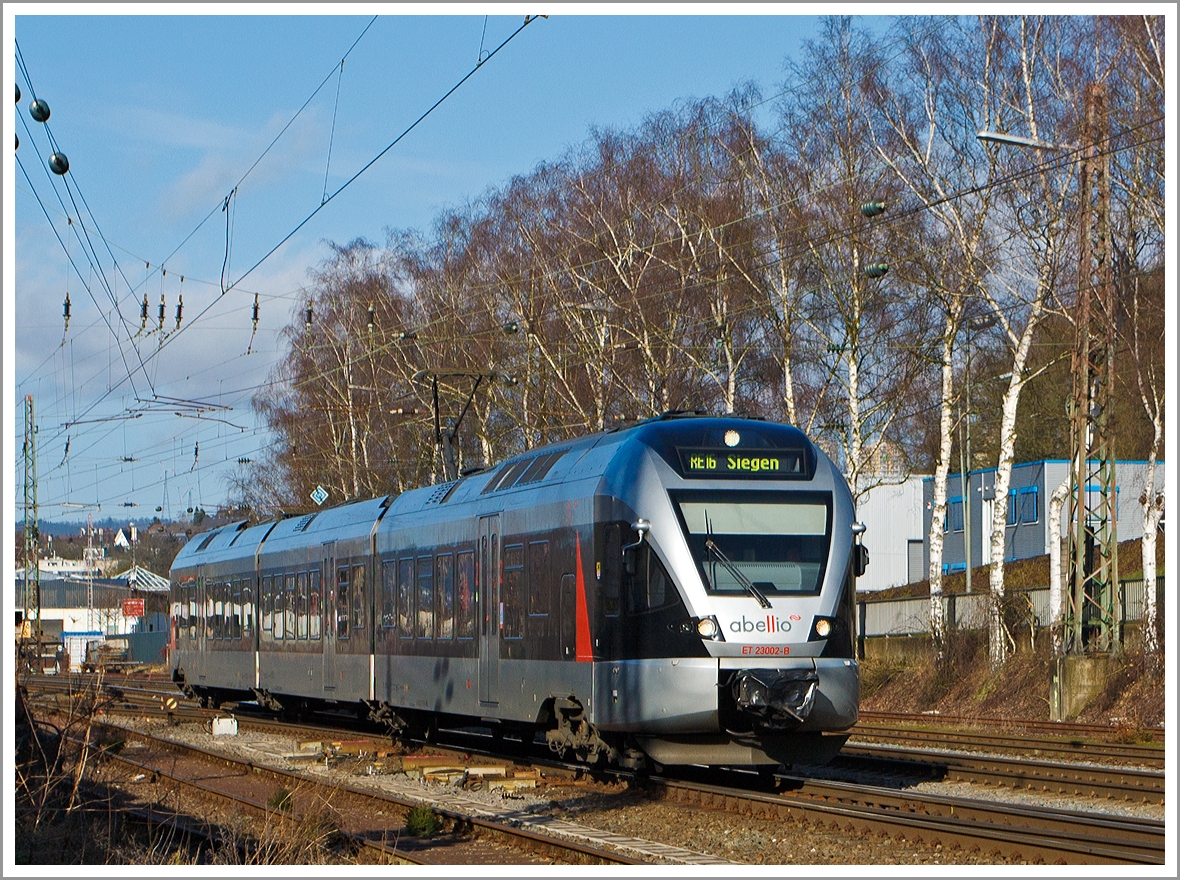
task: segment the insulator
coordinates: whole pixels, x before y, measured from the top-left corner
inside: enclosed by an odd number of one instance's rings
[[[67,173],[69,169],[69,163],[67,158],[63,153],[55,152],[50,156],[48,164],[51,171],[58,175],[63,175]]]
[[[161,296],[158,312],[158,319],[159,325],[158,329],[162,330],[165,317],[165,298],[163,293]]]
[[[36,99],[31,102],[29,110],[32,117],[35,121],[43,123],[49,119],[50,115],[50,109],[48,104],[42,99]]]
[[[306,331],[310,332],[313,316],[313,306],[309,303],[306,309],[305,326]]]
[[[183,297],[181,293],[178,298],[176,313],[176,329],[179,329],[181,325],[183,308]]]
[[[871,279],[881,278],[888,272],[889,268],[887,264],[883,263],[870,264],[865,267],[864,274]]]
[[[862,215],[868,218],[878,216],[883,213],[886,207],[886,203],[882,201],[872,201],[862,205],[860,209]]]
[[[247,457],[237,458],[237,464],[249,464],[253,460]]]
[[[259,302],[258,295],[256,292],[252,309],[252,319],[255,329],[256,329],[259,318]]]
[[[370,337],[373,333],[375,324],[375,307],[370,304],[368,311],[368,320],[367,327]]]
[[[396,408],[389,410],[390,414],[397,415],[421,415],[425,414],[425,411],[417,408]]]
[[[400,332],[396,338],[400,340],[417,340],[417,334],[413,332]]]
[[[148,296],[145,292],[141,306],[141,330],[143,325],[146,325],[146,321],[148,316],[148,310],[149,306],[148,301]]]
[[[68,321],[70,317],[71,313],[71,304],[68,292],[67,292],[63,307],[63,317]]]

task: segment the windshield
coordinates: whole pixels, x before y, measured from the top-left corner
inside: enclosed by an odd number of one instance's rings
[[[819,592],[829,548],[830,498],[814,493],[792,495],[791,500],[755,500],[755,496],[734,497],[733,493],[715,493],[711,499],[695,495],[678,500],[677,505],[691,551],[710,593],[744,593],[755,597],[788,594],[813,594]]]

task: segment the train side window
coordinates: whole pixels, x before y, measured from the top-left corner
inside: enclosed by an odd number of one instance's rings
[[[550,580],[549,541],[540,541],[530,543],[528,549],[529,581],[529,614],[534,615],[549,615]]]
[[[502,636],[507,639],[519,639],[524,637],[525,600],[524,589],[524,544],[506,544],[503,548],[503,574],[501,598],[503,611]]]
[[[261,598],[262,600],[262,631],[272,631],[274,618],[274,603],[273,578],[269,575],[262,578]]]
[[[321,597],[321,571],[318,567],[309,571],[309,619],[310,639],[318,641],[321,637],[322,602]]]
[[[436,570],[435,574],[437,606],[437,638],[451,640],[454,636],[454,554],[446,553],[436,557]]]
[[[198,604],[198,612],[199,616],[198,625],[199,631],[204,632],[204,639],[212,638],[212,615],[213,599],[210,584],[203,578],[199,581]]]
[[[254,633],[255,618],[253,578],[242,581],[242,638],[251,639]]]
[[[626,603],[628,613],[639,613],[660,608],[677,600],[678,596],[671,583],[670,577],[658,556],[650,550],[649,545],[644,545],[637,549],[636,574],[626,577],[627,584]]]
[[[186,623],[188,634],[190,639],[196,639],[197,633],[197,589],[195,581],[189,584],[186,591],[187,612]]]
[[[284,628],[285,638],[289,640],[295,639],[297,635],[296,630],[297,606],[296,589],[296,574],[285,574],[284,579],[284,590],[285,594],[284,603]]]
[[[277,641],[283,639],[285,634],[285,615],[284,608],[285,602],[283,588],[283,575],[274,575],[273,580],[273,638]]]
[[[382,600],[380,622],[381,628],[386,630],[394,628],[396,624],[396,563],[391,560],[382,563],[381,569],[382,593]]]
[[[212,630],[212,639],[219,640],[223,638],[224,624],[224,583],[218,582],[213,585],[214,601],[211,620]]]
[[[600,584],[604,616],[618,616],[620,608],[620,586],[622,545],[620,527],[617,523],[605,527],[604,556],[602,560],[602,576]]]
[[[367,610],[366,591],[366,567],[362,565],[354,565],[353,570],[352,594],[353,628],[362,631],[366,626]]]
[[[239,579],[234,582],[233,587],[232,637],[236,640],[242,639],[242,588],[244,581]]]
[[[347,640],[349,636],[350,608],[349,566],[339,566],[337,573],[336,631],[338,640]]]
[[[418,600],[416,612],[417,626],[416,636],[420,639],[434,639],[434,600],[433,557],[419,557],[417,567],[418,588],[417,593]]]
[[[308,607],[307,572],[298,572],[297,577],[297,590],[296,594],[297,604],[297,635],[299,640],[307,640],[309,635],[309,618]]]
[[[398,560],[398,595],[397,599],[398,629],[400,637],[406,639],[413,638],[414,632],[413,619],[414,561],[411,557]]]
[[[457,637],[461,639],[474,639],[476,606],[475,597],[475,559],[473,551],[463,551],[457,555],[457,576],[456,609],[457,620],[456,631]]]

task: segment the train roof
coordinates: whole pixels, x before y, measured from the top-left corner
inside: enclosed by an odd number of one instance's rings
[[[418,515],[427,520],[442,506],[474,501],[484,496],[562,486],[564,494],[574,490],[572,484],[587,480],[598,482],[619,464],[619,457],[637,454],[640,446],[652,450],[677,471],[682,449],[707,449],[745,451],[793,449],[799,451],[809,476],[814,472],[818,453],[805,434],[794,426],[735,416],[717,416],[672,412],[632,425],[542,446],[514,455],[494,467],[451,481],[366,500],[343,503],[335,507],[251,526],[245,521],[230,524],[190,540],[177,555],[172,569],[254,555],[263,542],[265,555],[316,543],[366,535],[385,509],[404,524],[411,524]]]

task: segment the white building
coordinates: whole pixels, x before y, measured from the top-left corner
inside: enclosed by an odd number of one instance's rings
[[[857,505],[857,519],[867,527],[862,539],[869,552],[869,565],[865,575],[857,579],[857,590],[862,591],[880,590],[924,579],[927,574],[922,570],[923,550],[923,487],[926,475],[914,475],[907,477],[890,476],[881,478],[882,484],[865,491]]]

